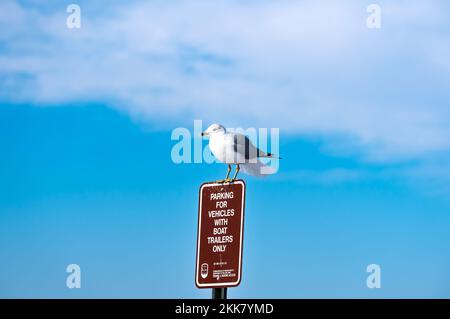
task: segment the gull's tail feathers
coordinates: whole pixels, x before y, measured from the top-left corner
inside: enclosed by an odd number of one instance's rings
[[[269,153],[264,152],[260,150],[258,150],[258,157],[264,158],[281,159],[282,159],[282,158],[273,154],[269,152]]]
[[[275,169],[265,164],[260,161],[259,161],[255,163],[246,163],[240,164],[240,167],[241,171],[249,175],[257,177],[262,177],[273,174],[277,171]]]

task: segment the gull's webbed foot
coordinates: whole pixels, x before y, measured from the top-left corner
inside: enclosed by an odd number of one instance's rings
[[[233,179],[227,178],[226,179],[218,180],[217,179],[216,183],[222,183],[220,184],[229,183],[233,181]]]

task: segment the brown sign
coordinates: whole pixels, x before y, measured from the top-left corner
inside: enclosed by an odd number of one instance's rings
[[[200,187],[199,196],[199,209],[197,243],[196,270],[196,285],[200,288],[212,288],[238,286],[241,280],[242,258],[243,232],[245,197],[245,184],[243,180],[237,180],[231,183],[205,183]]]

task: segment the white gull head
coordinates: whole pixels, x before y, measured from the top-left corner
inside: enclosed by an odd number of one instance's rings
[[[200,134],[203,136],[209,136],[225,134],[226,132],[226,131],[225,127],[219,124],[213,124],[206,128],[208,129]]]

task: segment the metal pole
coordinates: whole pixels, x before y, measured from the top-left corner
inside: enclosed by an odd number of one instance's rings
[[[227,288],[212,288],[212,299],[227,299]]]

